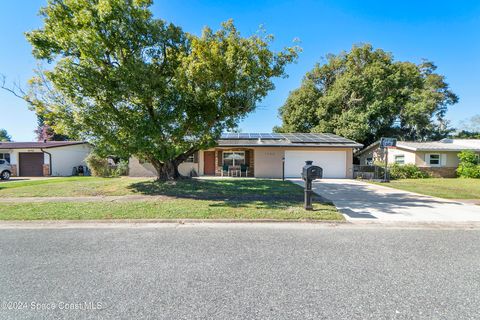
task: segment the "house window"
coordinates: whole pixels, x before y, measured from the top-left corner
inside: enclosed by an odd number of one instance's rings
[[[405,156],[403,155],[395,155],[395,164],[405,164]]]
[[[365,164],[367,165],[371,165],[369,166],[373,165],[373,159],[372,157],[368,157],[367,159],[366,157]]]
[[[245,164],[245,152],[243,151],[237,151],[233,152],[223,152],[223,163],[224,165],[233,166],[240,166],[241,164]]]
[[[440,154],[430,154],[428,164],[432,166],[440,166]]]
[[[10,163],[10,154],[8,153],[0,153],[0,159],[3,159]]]
[[[190,163],[194,163],[194,156],[193,154],[189,156],[184,162]]]

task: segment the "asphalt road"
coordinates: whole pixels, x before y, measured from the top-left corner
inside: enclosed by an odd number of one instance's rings
[[[24,229],[0,230],[0,319],[329,319],[480,319],[480,230],[411,230],[343,228],[261,227],[256,226],[186,227],[100,229]]]

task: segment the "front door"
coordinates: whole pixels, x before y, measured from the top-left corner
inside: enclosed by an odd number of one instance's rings
[[[207,175],[215,175],[215,152],[213,151],[205,151],[204,154],[204,174]]]

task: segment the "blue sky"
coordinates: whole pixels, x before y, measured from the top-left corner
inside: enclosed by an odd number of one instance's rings
[[[330,0],[326,1],[286,0],[265,1],[177,0],[156,0],[153,9],[155,15],[183,27],[186,31],[198,34],[206,24],[215,29],[224,21],[233,18],[237,26],[245,36],[252,34],[262,25],[275,36],[274,50],[293,44],[293,39],[300,38],[303,51],[297,64],[287,67],[288,79],[276,79],[276,88],[259,105],[258,110],[239,124],[242,132],[270,132],[273,126],[280,124],[277,111],[288,95],[289,91],[298,87],[304,74],[308,71],[328,53],[336,53],[351,48],[352,44],[367,43],[393,53],[396,59],[417,62],[424,58],[434,61],[438,67],[438,72],[444,74],[453,91],[460,96],[460,102],[451,108],[447,115],[454,125],[480,112],[480,1],[410,1]],[[40,26],[42,22],[37,15],[38,9],[47,1],[31,0],[3,1],[0,8],[0,74],[7,75],[7,80],[24,83],[32,76],[32,69],[37,65],[31,54],[31,50],[22,33]],[[28,141],[34,139],[33,131],[36,125],[35,113],[28,110],[27,104],[5,92],[0,91],[0,128],[6,128],[16,141]]]

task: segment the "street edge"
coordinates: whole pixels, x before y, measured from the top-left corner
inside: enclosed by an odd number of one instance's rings
[[[256,227],[256,228],[299,229],[324,229],[328,228],[333,229],[443,229],[466,230],[480,230],[480,222],[476,221],[466,222],[443,222],[431,221],[415,222],[393,221],[383,222],[361,221],[321,220],[287,220],[265,219],[245,219],[241,220],[229,219],[121,219],[115,220],[26,220],[22,221],[16,220],[0,220],[0,229],[77,229],[100,228],[181,228],[198,227],[221,228]]]

